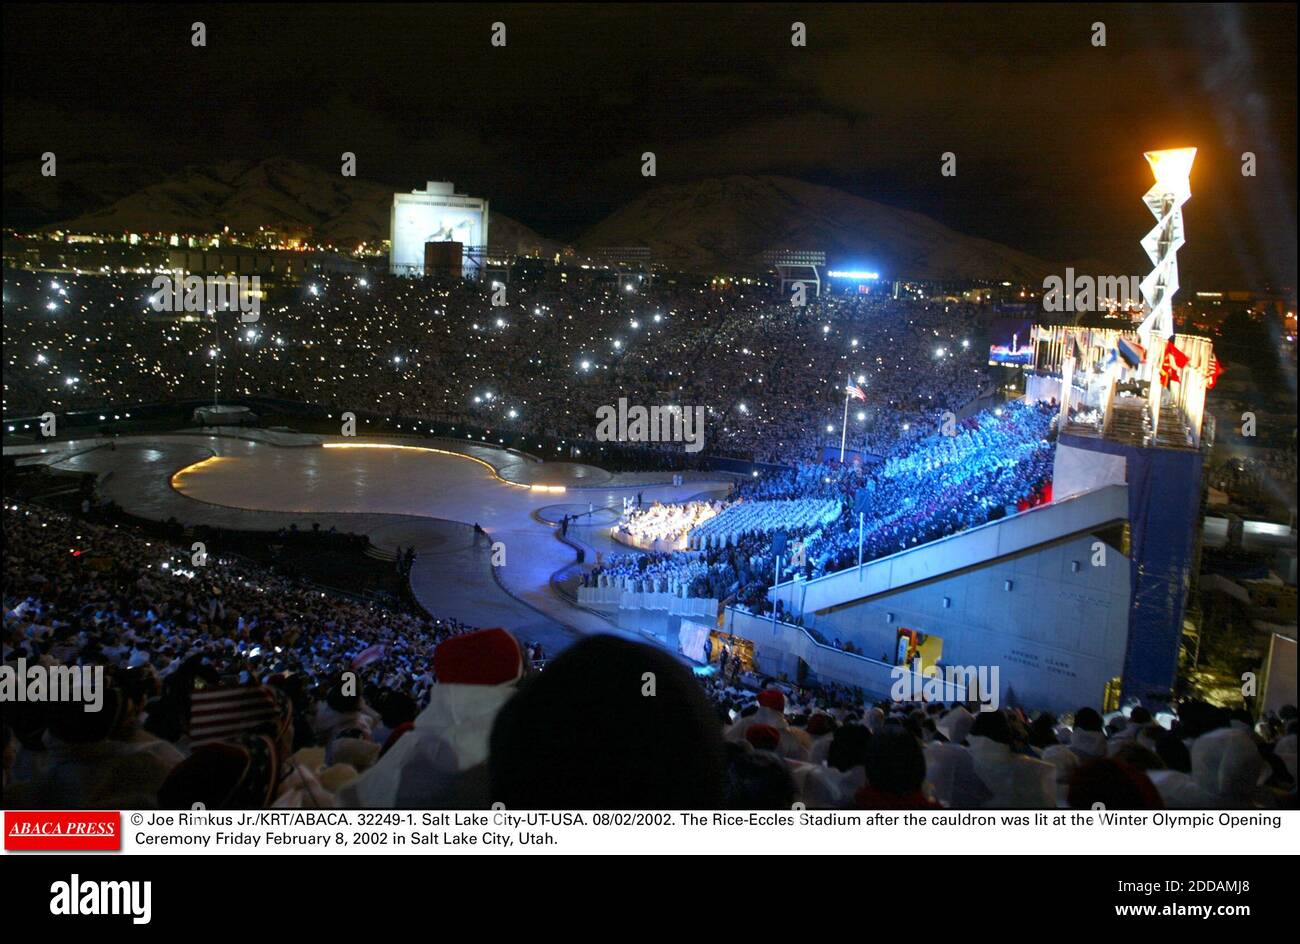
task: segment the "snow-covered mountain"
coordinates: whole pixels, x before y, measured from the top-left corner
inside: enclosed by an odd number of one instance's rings
[[[1058,266],[992,241],[965,236],[923,215],[873,202],[836,189],[778,176],[731,176],[660,186],[640,196],[585,232],[578,242],[581,248],[604,246],[645,246],[692,269],[725,271],[731,265],[752,265],[768,249],[824,250],[832,262],[871,266],[889,278],[978,279],[1040,279]]]
[[[6,165],[3,176],[3,221],[5,226],[21,229],[35,228],[59,219],[74,217],[102,207],[137,191],[158,179],[158,169],[135,163],[109,163],[93,161],[59,163],[57,176],[48,177],[41,175],[41,162],[33,159]]]
[[[832,263],[876,268],[888,278],[989,279],[1038,280],[1063,268],[1009,247],[959,233],[921,214],[894,208],[835,189],[780,176],[731,176],[655,187],[581,234],[578,251],[603,246],[646,246],[679,268],[707,272],[754,266],[768,249],[813,249],[826,251]],[[5,173],[6,225],[30,225],[34,221],[77,232],[213,232],[226,226],[246,233],[264,227],[306,231],[342,247],[388,238],[393,188],[281,158],[189,167],[163,178],[134,165],[60,168],[59,178]],[[490,226],[491,244],[551,256],[562,247],[515,220],[493,211]],[[23,207],[24,219],[12,218],[9,207]]]
[[[393,188],[356,178],[345,177],[281,157],[259,161],[234,161],[212,166],[188,167],[157,182],[105,201],[102,205],[69,218],[54,220],[46,227],[82,232],[212,232],[227,226],[236,231],[251,232],[260,227],[308,230],[317,237],[343,247],[388,239]],[[513,219],[493,212],[489,224],[492,243],[523,251],[553,252],[559,247]]]

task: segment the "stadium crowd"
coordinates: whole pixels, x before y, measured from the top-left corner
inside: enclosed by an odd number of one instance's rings
[[[324,740],[339,726],[319,706],[329,704],[370,736],[410,719],[434,683],[432,654],[440,642],[469,629],[455,621],[433,619],[400,610],[352,602],[262,568],[213,556],[197,567],[191,553],[120,527],[107,527],[31,506],[6,504],[3,515],[6,546],[3,655],[5,664],[101,666],[111,679],[111,706],[95,714],[18,702],[4,704],[4,726],[21,746],[17,776],[39,795],[52,795],[75,806],[104,805],[95,790],[113,790],[114,765],[151,764],[154,754],[175,761],[185,746],[190,694],[203,686],[268,684],[284,695],[297,724],[296,745]],[[373,710],[347,711],[335,687],[340,671],[355,669]],[[112,732],[133,731],[128,743],[117,745]],[[147,723],[138,717],[148,704]],[[57,747],[43,740],[50,733]]]
[[[864,561],[869,561],[995,520],[1050,499],[1055,412],[1051,404],[1028,405],[1017,401],[954,423],[947,433],[932,434],[898,455],[878,464],[805,463],[790,471],[740,483],[735,492],[736,503],[691,532],[697,550],[653,559],[654,574],[689,587],[689,596],[725,600],[734,597],[742,607],[761,608],[777,567],[772,543],[778,530],[790,542],[783,556],[786,578],[794,571],[809,579],[857,564],[860,536]],[[610,574],[635,574],[640,566],[631,555],[614,555],[592,569],[594,581]],[[710,538],[730,521],[747,522],[749,509],[760,509],[766,516]],[[802,547],[803,564],[799,566],[795,543]],[[864,516],[859,535],[859,510]]]
[[[846,381],[862,386],[868,401],[853,401],[848,448],[885,456],[934,430],[945,411],[959,412],[991,389],[977,306],[876,297],[813,299],[802,309],[774,301],[767,292],[717,292],[701,287],[649,284],[630,294],[617,285],[511,283],[506,307],[495,306],[483,285],[403,279],[382,274],[321,276],[271,293],[254,324],[161,316],[152,310],[150,280],[142,275],[47,275],[14,269],[5,273],[5,415],[16,416],[207,397],[216,381],[225,395],[278,397],[337,408],[587,441],[594,440],[597,408],[619,402],[706,407],[705,453],[780,462],[818,459],[822,447],[838,447]],[[659,451],[681,453],[681,443],[657,444]]]
[[[587,636],[538,668],[542,652],[501,629],[478,629],[394,607],[354,603],[263,567],[216,557],[199,566],[183,548],[32,505],[5,503],[3,667],[103,669],[104,710],[90,713],[79,703],[5,700],[3,707],[4,806],[57,808],[422,807],[764,809],[1052,808],[1271,808],[1295,805],[1296,710],[1291,706],[1259,720],[1191,701],[1158,718],[1139,705],[1108,714],[1086,706],[1065,717],[953,704],[877,703],[846,689],[811,691],[723,672],[702,681],[668,652],[612,636]],[[775,530],[803,549],[802,576],[816,576],[871,560],[984,523],[1050,498],[1054,408],[1016,403],[971,413],[990,388],[975,307],[883,298],[821,299],[797,310],[763,295],[676,286],[511,285],[505,309],[478,285],[324,275],[271,298],[256,323],[240,326],[158,317],[148,307],[145,282],[121,277],[6,273],[5,412],[10,415],[201,397],[219,371],[227,391],[560,436],[591,439],[597,407],[629,400],[707,406],[707,450],[799,465],[739,485],[735,528],[707,524],[695,553],[607,556],[585,581],[762,605],[776,563]],[[870,463],[822,463],[823,448],[837,446],[847,381],[868,396],[852,404],[850,448],[874,454]],[[660,506],[643,513],[647,534],[676,534],[702,518]],[[658,697],[642,697],[645,673],[655,675]],[[209,708],[215,698],[227,713],[214,729]]]
[[[89,713],[81,702],[7,701],[3,707],[5,807],[136,808],[393,807],[556,809],[590,808],[787,809],[800,802],[813,809],[1038,808],[1278,808],[1295,803],[1296,716],[1291,706],[1252,725],[1248,716],[1191,702],[1160,718],[1138,706],[1104,716],[1088,706],[1066,717],[936,703],[876,703],[845,687],[811,691],[763,679],[745,686],[721,673],[702,679],[664,650],[612,636],[587,636],[535,670],[536,651],[502,629],[480,630],[322,597],[313,589],[223,560],[188,570],[184,554],[121,529],[101,528],[36,506],[8,505],[4,511],[5,538],[16,557],[4,584],[4,667],[100,666],[105,670],[102,710]],[[221,704],[234,713],[255,698],[261,711],[206,727],[208,698],[246,698]],[[656,677],[657,698],[643,698],[645,672]]]

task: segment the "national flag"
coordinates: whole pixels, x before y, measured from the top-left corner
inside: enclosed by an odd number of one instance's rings
[[[1224,368],[1217,358],[1212,355],[1211,362],[1206,371],[1206,389],[1213,389],[1217,382],[1218,377],[1224,372]]]
[[[1119,355],[1129,367],[1136,368],[1146,359],[1146,349],[1135,341],[1125,338],[1119,338],[1116,349]]]
[[[850,383],[846,388],[846,393],[849,397],[866,401],[867,397],[864,390],[859,386]]]
[[[1181,382],[1181,378],[1169,345],[1167,346],[1161,363],[1159,377],[1160,384],[1167,387],[1174,382]]]
[[[1160,381],[1163,386],[1168,386],[1173,382],[1181,382],[1181,376],[1179,371],[1187,366],[1190,358],[1171,342],[1166,344],[1160,371]]]
[[[385,648],[383,643],[375,643],[358,653],[352,660],[351,667],[354,670],[359,670],[376,661],[383,657]]]
[[[228,739],[268,722],[274,721],[277,713],[273,695],[265,686],[226,687],[221,686],[194,691],[191,695],[191,703],[189,731],[191,743],[195,745]]]

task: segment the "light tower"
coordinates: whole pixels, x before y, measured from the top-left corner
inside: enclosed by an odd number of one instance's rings
[[[1154,267],[1139,286],[1149,312],[1137,330],[1147,353],[1145,372],[1150,383],[1149,398],[1153,438],[1158,428],[1160,408],[1161,386],[1158,379],[1159,366],[1163,360],[1165,343],[1175,334],[1172,300],[1179,286],[1176,254],[1185,242],[1182,206],[1190,197],[1190,172],[1196,153],[1195,147],[1150,151],[1144,154],[1156,180],[1142,198],[1157,221],[1141,242]]]

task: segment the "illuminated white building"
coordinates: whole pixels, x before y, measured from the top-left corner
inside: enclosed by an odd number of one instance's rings
[[[462,248],[463,276],[471,278],[477,277],[482,250],[488,243],[489,200],[455,193],[452,182],[429,181],[425,189],[394,195],[391,217],[390,271],[397,275],[425,275],[426,243],[458,242]]]

